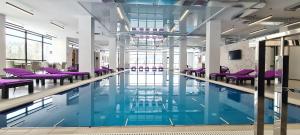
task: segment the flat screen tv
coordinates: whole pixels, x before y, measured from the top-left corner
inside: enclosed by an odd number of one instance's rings
[[[241,59],[241,55],[242,51],[240,50],[232,50],[234,51],[229,51],[229,59],[232,60],[237,60]]]

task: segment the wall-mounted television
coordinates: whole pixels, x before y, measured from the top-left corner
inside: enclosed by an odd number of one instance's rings
[[[242,51],[240,50],[232,50],[234,51],[229,51],[229,59],[232,60],[237,60],[241,59],[242,55]]]

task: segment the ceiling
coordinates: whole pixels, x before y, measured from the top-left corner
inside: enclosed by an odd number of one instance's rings
[[[178,37],[179,34],[189,34],[188,41],[189,46],[196,46],[203,45],[202,41],[205,39],[205,20],[212,16],[215,16],[209,19],[218,19],[222,21],[222,32],[234,27],[234,30],[223,35],[223,38],[236,40],[247,39],[263,35],[269,33],[277,32],[282,25],[300,20],[299,10],[293,11],[287,11],[287,8],[299,2],[299,0],[2,0],[0,3],[0,13],[6,14],[9,21],[12,21],[29,29],[37,32],[54,35],[66,35],[77,38],[77,26],[78,24],[77,17],[81,15],[91,15],[97,18],[96,33],[104,33],[108,32],[116,34],[118,22],[124,23],[130,27],[131,23],[130,20],[138,18],[151,20],[178,20],[187,9],[191,10],[185,18],[187,22],[188,27],[186,32],[179,31],[171,32],[167,32],[168,28],[163,27],[166,31],[161,35],[169,35]],[[6,4],[6,2],[10,2],[25,8],[32,12],[34,15],[27,14]],[[269,15],[273,15],[273,18],[255,26],[248,26],[249,23],[260,19]],[[116,9],[117,5],[120,7],[125,16],[124,22],[121,20]],[[63,26],[65,28],[62,29],[50,24],[51,20]],[[265,28],[268,30],[250,35],[248,33]],[[174,25],[167,21],[169,29]],[[131,35],[137,33],[131,33],[126,31],[124,32]],[[300,27],[299,25],[290,28]],[[177,42],[181,38],[176,38]]]

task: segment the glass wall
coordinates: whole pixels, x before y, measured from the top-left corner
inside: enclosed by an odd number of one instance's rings
[[[32,62],[33,61],[43,61],[47,60],[52,52],[51,49],[52,41],[52,37],[50,36],[45,36],[41,34],[26,30],[18,26],[11,23],[6,23],[6,57],[8,64],[8,66],[15,66],[19,64],[21,65],[25,65]]]
[[[153,50],[147,50],[149,51],[143,50],[139,50],[138,52],[136,50],[130,51],[129,52],[129,63],[130,67],[136,66],[134,67],[140,67],[140,66],[144,67],[149,66],[147,67],[152,68],[153,66],[160,67],[158,66],[162,66],[163,61],[162,60],[162,53],[161,51]]]

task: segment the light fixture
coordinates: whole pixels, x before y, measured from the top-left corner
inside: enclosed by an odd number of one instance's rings
[[[271,19],[273,16],[271,15],[269,16],[268,16],[259,20],[256,21],[249,24],[249,26],[255,25],[261,22]]]
[[[234,30],[234,27],[232,28],[221,33],[221,34],[225,34]]]
[[[170,31],[170,32],[174,32],[176,28],[176,25],[174,25]]]
[[[189,10],[186,10],[182,15],[179,20],[182,21],[189,12]]]
[[[268,29],[265,28],[255,31],[248,33],[251,35],[261,32],[266,30]]]
[[[51,24],[62,29],[64,29],[64,26],[63,25],[59,25],[59,24],[53,21],[51,21],[50,24]]]
[[[124,17],[121,11],[120,7],[117,7],[117,11],[119,15],[122,20],[124,19]]]
[[[35,15],[33,13],[25,9],[13,4],[9,2],[6,2],[6,4],[19,10],[31,15]]]
[[[129,29],[127,25],[125,25],[125,28],[128,32],[129,30]]]
[[[295,22],[290,24],[285,25],[284,27],[288,27],[293,25],[300,24],[300,20],[299,22]]]

